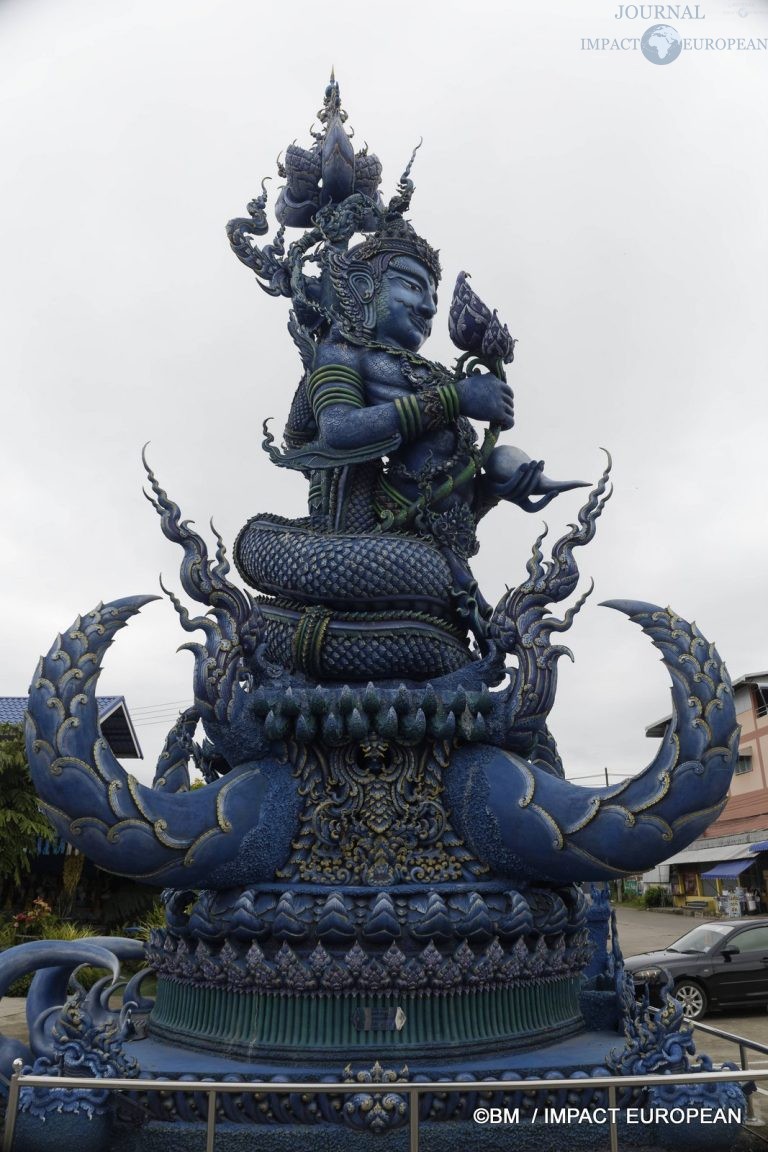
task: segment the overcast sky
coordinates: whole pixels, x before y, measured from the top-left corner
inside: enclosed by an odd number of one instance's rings
[[[229,251],[223,224],[243,211],[288,142],[310,143],[309,130],[333,64],[354,133],[382,158],[387,197],[420,135],[412,219],[444,259],[441,306],[426,353],[450,362],[446,320],[453,280],[461,268],[520,341],[511,373],[518,425],[505,439],[546,460],[549,476],[597,478],[610,447],[616,488],[593,543],[579,554],[584,586],[592,576],[597,588],[567,637],[577,663],[562,662],[553,726],[569,774],[637,772],[654,754],[643,728],[669,710],[668,679],[647,638],[599,600],[626,597],[670,604],[717,642],[733,676],[768,668],[768,533],[766,529],[766,402],[768,51],[687,49],[670,65],[653,65],[637,49],[585,51],[585,40],[640,37],[652,20],[616,19],[612,1],[392,0],[386,5],[229,0],[0,0],[0,360],[3,385],[2,694],[25,693],[38,656],[73,619],[102,600],[155,591],[160,571],[178,589],[178,556],[142,495],[141,444],[169,493],[202,528],[212,516],[228,543],[256,511],[304,514],[305,484],[270,465],[260,448],[262,420],[273,415],[281,428],[301,369],[285,327],[287,302],[266,297]],[[174,650],[186,638],[168,601],[148,606],[116,640],[99,691],[125,695],[147,757],[138,774],[149,775],[174,712],[191,698],[191,656]],[[505,505],[484,520],[475,572],[488,599],[519,581],[542,518]],[[699,6],[700,21],[668,21],[687,37],[768,38],[766,0],[714,0]],[[575,515],[580,497],[569,493],[545,511],[553,540]]]

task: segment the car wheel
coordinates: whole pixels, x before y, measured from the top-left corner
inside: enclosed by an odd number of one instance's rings
[[[691,979],[682,979],[674,985],[673,995],[682,1005],[685,1018],[691,1020],[697,1020],[703,1018],[707,1010],[708,1000],[706,993],[699,983]]]

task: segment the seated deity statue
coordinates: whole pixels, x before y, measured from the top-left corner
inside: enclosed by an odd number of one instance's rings
[[[329,270],[335,305],[317,345],[310,372],[295,401],[285,432],[285,442],[295,448],[308,442],[314,451],[300,450],[293,454],[294,465],[310,459],[320,467],[310,468],[310,513],[336,531],[380,527],[396,530],[414,525],[437,545],[464,561],[477,551],[476,524],[502,498],[530,512],[543,507],[560,492],[577,486],[577,482],[554,482],[543,475],[543,463],[510,446],[495,446],[483,454],[471,419],[488,424],[498,433],[514,426],[514,401],[511,386],[492,372],[476,370],[463,377],[420,355],[436,314],[441,270],[437,253],[402,218],[345,253],[330,253]],[[354,468],[357,482],[350,482],[349,469]]]
[[[239,258],[255,271],[267,292],[291,298],[290,328],[305,370],[294,396],[280,449],[265,426],[264,446],[274,464],[302,471],[309,483],[308,517],[290,521],[261,513],[247,523],[235,544],[235,560],[242,577],[266,599],[258,601],[278,637],[270,651],[317,676],[384,675],[425,677],[449,672],[474,658],[466,646],[468,630],[483,648],[492,610],[477,588],[468,560],[478,551],[477,524],[502,499],[532,513],[580,482],[550,480],[539,461],[513,446],[497,444],[498,436],[514,426],[514,398],[503,367],[513,359],[514,339],[469,287],[465,272],[459,276],[450,309],[450,339],[464,353],[452,370],[420,354],[434,321],[441,270],[438,254],[405,217],[412,199],[411,159],[386,209],[377,192],[381,165],[368,153],[353,154],[332,83],[319,118],[326,128],[310,151],[289,147],[284,172],[288,180],[276,204],[281,229],[272,244],[260,250],[253,238],[266,230],[266,192],[249,205],[250,220],[230,221],[229,238]],[[381,654],[360,662],[330,658],[332,643],[363,648],[375,630]],[[414,665],[403,632],[420,628],[430,653]],[[309,226],[305,234],[285,251],[284,229]],[[481,440],[472,422],[485,426]],[[403,653],[391,661],[383,652]]]

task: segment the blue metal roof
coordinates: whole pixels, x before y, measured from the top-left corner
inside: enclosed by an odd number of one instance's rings
[[[8,697],[0,696],[0,723],[7,723],[21,726],[24,721],[24,713],[28,700],[27,696],[15,697]],[[107,696],[105,697],[97,697],[98,710],[100,719],[104,718],[114,710],[115,706],[125,702],[123,696]]]
[[[762,841],[758,842],[752,843],[748,846],[751,852],[755,853],[764,852],[768,851],[768,841]]]
[[[98,715],[102,733],[115,755],[121,758],[142,758],[140,746],[123,696],[101,696],[96,698],[98,709]],[[0,696],[0,723],[12,724],[21,727],[24,722],[24,714],[28,700],[28,696],[8,697]]]
[[[732,878],[739,875],[754,863],[754,858],[749,859],[739,859],[721,862],[705,872],[701,873],[701,878]]]

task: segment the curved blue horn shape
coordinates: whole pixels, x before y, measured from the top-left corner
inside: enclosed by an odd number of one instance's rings
[[[213,783],[192,791],[168,793],[152,790],[124,771],[99,731],[96,686],[104,655],[116,633],[154,596],[137,596],[114,601],[76,619],[71,628],[58,637],[47,656],[40,661],[30,692],[26,726],[27,753],[33,781],[42,807],[61,835],[102,868],[159,886],[222,887],[269,879],[287,856],[298,824],[299,800],[289,767],[275,756],[241,764]]]
[[[43,968],[40,961],[36,960],[37,969],[26,997],[25,1010],[28,1029],[31,1035],[39,1018],[52,1007],[63,1005],[68,995],[70,978],[75,968],[84,963],[96,966],[97,962],[92,957],[82,959],[78,950],[81,941],[60,941],[54,940],[44,941],[47,946],[44,955],[54,958]],[[142,941],[120,937],[95,936],[82,940],[89,947],[95,947],[109,952],[117,962],[109,965],[113,980],[118,975],[120,962],[132,960],[144,960],[144,945]],[[97,965],[105,967],[105,960],[100,960]]]
[[[61,1004],[66,997],[66,982],[76,967],[85,964],[108,969],[113,980],[117,979],[120,969],[120,959],[112,949],[113,940],[108,948],[103,945],[103,938],[91,940],[65,941],[49,940],[29,941],[13,947],[0,955],[0,1000],[15,981],[32,972],[37,972],[33,985],[37,982],[37,993],[26,1004],[27,1020],[30,1033],[30,1047],[17,1039],[0,1034],[0,1094],[4,1094],[3,1081],[7,1084],[10,1078],[13,1061],[18,1058],[30,1065],[38,1052],[43,1014],[47,1014],[55,1002],[39,994],[44,987],[58,995],[61,991],[61,973],[66,973],[64,995],[56,1003]],[[40,969],[53,969],[56,974],[51,985],[40,979],[46,974]],[[141,944],[131,942],[141,955]]]
[[[672,679],[673,714],[657,756],[642,773],[615,786],[591,789],[574,785],[515,755],[490,746],[468,745],[455,750],[444,780],[455,827],[471,849],[495,871],[510,878],[548,880],[559,883],[608,879],[646,871],[686,847],[716,818],[724,806],[738,752],[738,728],[729,676],[716,650],[695,627],[668,610],[643,602],[617,600],[606,603],[639,624],[659,650]]]
[[[695,628],[669,610],[640,602],[614,601],[609,604],[639,624],[661,652],[672,679],[674,715],[657,756],[644,773],[613,787],[587,789],[558,778],[543,767],[491,745],[469,744],[455,749],[443,781],[455,826],[470,848],[499,875],[564,883],[613,877],[646,870],[686,846],[717,817],[724,804],[738,750],[738,730],[728,675],[716,651]],[[299,798],[288,767],[274,755],[239,765],[214,783],[193,792],[162,793],[138,784],[117,762],[98,731],[95,687],[103,654],[117,631],[149,598],[139,597],[114,602],[76,621],[42,661],[29,699],[28,752],[34,782],[46,810],[60,832],[104,868],[160,885],[220,888],[270,879],[287,856],[298,824]]]

